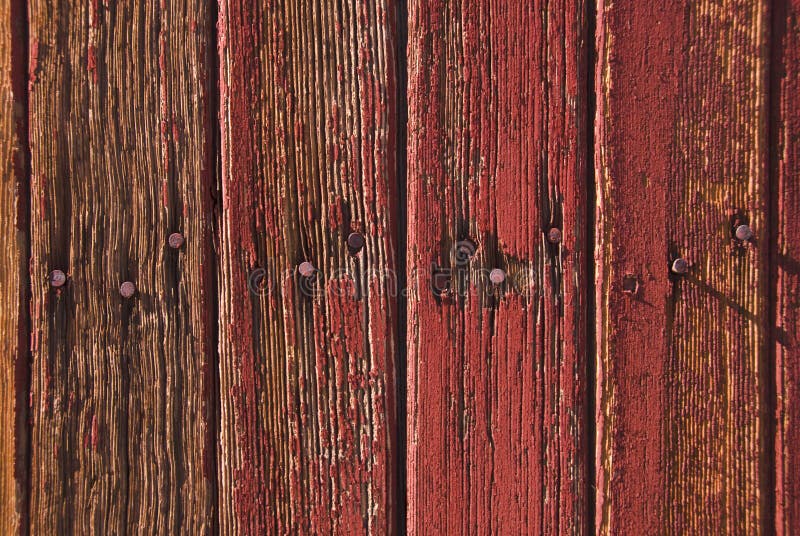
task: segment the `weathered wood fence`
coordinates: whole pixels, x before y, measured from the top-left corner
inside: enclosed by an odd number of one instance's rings
[[[258,534],[303,533],[521,534],[794,533],[800,526],[800,0],[549,1],[479,0],[260,0],[0,0],[0,533],[5,534]]]

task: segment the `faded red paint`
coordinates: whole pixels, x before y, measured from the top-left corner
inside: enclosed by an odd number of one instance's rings
[[[778,182],[774,192],[777,228],[777,244],[772,258],[773,278],[777,285],[776,329],[773,334],[776,347],[775,369],[777,390],[775,456],[776,480],[776,534],[781,535],[792,535],[800,525],[800,414],[800,106],[797,99],[800,94],[800,1],[774,2],[771,74],[772,137],[770,144],[773,156],[772,171]]]
[[[99,4],[101,0],[91,0],[91,10],[90,21],[91,27],[95,29],[99,27],[100,23]]]
[[[88,71],[92,74],[92,80],[96,85],[98,80],[97,63],[97,53],[95,45],[91,44],[93,45],[89,45],[87,52],[87,67]]]
[[[229,324],[222,326],[224,333],[221,338],[230,341],[235,362],[233,368],[238,376],[229,393],[221,392],[222,396],[232,396],[235,431],[239,462],[233,466],[236,484],[232,498],[235,504],[235,513],[245,532],[256,533],[276,532],[279,528],[275,522],[270,523],[266,510],[268,487],[265,462],[257,454],[260,449],[257,398],[255,387],[255,356],[250,342],[253,338],[251,298],[246,285],[249,269],[253,268],[256,260],[255,247],[250,233],[252,180],[256,170],[256,147],[251,125],[249,104],[259,95],[250,74],[256,70],[256,54],[252,43],[240,32],[227,33],[229,28],[247,28],[254,15],[249,6],[238,2],[220,2],[218,33],[219,52],[221,57],[228,56],[236,59],[230,63],[230,73],[222,72],[220,78],[220,123],[223,130],[222,143],[223,176],[222,181],[222,215],[234,256],[230,261],[231,307],[233,314]],[[234,452],[222,449],[220,456],[234,458]],[[233,143],[228,128],[236,134]]]
[[[98,430],[97,415],[93,413],[86,413],[86,419],[89,420],[89,424],[84,426],[83,445],[84,448],[88,448],[97,449],[99,442]]]
[[[39,43],[37,38],[32,38],[30,46],[28,76],[29,77],[28,90],[33,91],[37,78],[38,59],[39,49]],[[23,62],[15,62],[14,64],[22,67]]]
[[[219,156],[216,144],[217,117],[213,114],[219,103],[214,100],[217,89],[214,85],[219,73],[214,71],[208,59],[215,51],[207,49],[198,53],[205,54],[197,64],[205,66],[198,74],[202,106],[205,111],[202,124],[203,153],[205,160],[200,178],[202,186],[201,209],[203,221],[216,223],[211,230],[207,226],[197,242],[202,253],[200,270],[202,286],[200,293],[201,297],[202,325],[209,327],[203,331],[201,345],[203,360],[202,369],[202,418],[204,422],[206,435],[202,456],[203,477],[214,484],[215,494],[218,494],[216,449],[218,444],[217,415],[218,400],[217,381],[218,377],[215,342],[217,330],[210,327],[218,323],[218,308],[216,283],[218,274],[216,260],[215,240],[219,240],[218,232],[219,216],[212,192],[216,193],[218,177],[216,171]],[[213,10],[209,10],[201,26],[203,35],[214,36],[215,24]],[[183,203],[182,217],[186,220],[189,215],[189,203]],[[218,530],[218,510],[215,509],[215,529]],[[192,20],[192,31],[196,30],[197,22]]]
[[[220,346],[223,411],[221,456],[234,460],[233,479],[221,474],[221,493],[235,509],[221,508],[220,530],[246,533],[321,532],[391,532],[396,528],[393,401],[396,301],[389,296],[387,280],[374,288],[337,275],[340,269],[394,271],[395,202],[393,26],[383,4],[355,4],[339,11],[323,4],[324,16],[306,11],[309,6],[260,6],[237,0],[220,4],[219,44],[222,141],[222,235],[229,245],[221,261],[226,304]],[[370,238],[368,265],[359,264],[346,251],[345,234],[356,222]],[[275,281],[275,291],[257,298],[245,288],[251,270],[266,267]],[[295,275],[300,262],[311,262],[319,271],[312,278]],[[357,37],[353,58],[341,51],[353,31]],[[370,20],[378,12],[380,23]]]
[[[595,147],[597,194],[597,444],[597,530],[604,534],[633,534],[702,532],[755,533],[769,515],[760,484],[761,406],[765,296],[764,259],[766,179],[763,154],[763,105],[764,2],[714,1],[659,3],[630,0],[598,3]],[[757,236],[746,248],[734,242],[732,213],[745,213]],[[670,274],[670,263],[678,256],[688,259],[689,269],[685,275]],[[633,274],[639,284],[635,295],[625,291],[625,279]]]
[[[666,228],[667,182],[669,176],[672,134],[668,128],[652,128],[652,125],[671,125],[674,121],[665,105],[677,99],[677,66],[674,62],[674,44],[683,30],[682,9],[667,10],[647,2],[631,2],[612,10],[601,0],[598,5],[597,37],[598,63],[596,77],[597,102],[596,147],[633,147],[646,131],[648,141],[637,151],[596,151],[597,169],[609,168],[609,176],[621,181],[624,176],[645,174],[654,178],[648,189],[620,186],[621,194],[614,198],[614,213],[635,216],[636,233],[618,233],[614,247],[629,253],[629,261],[620,260],[620,270],[636,274],[645,281],[640,290],[641,299],[633,301],[619,293],[612,294],[604,258],[598,249],[596,300],[599,305],[610,299],[607,316],[598,310],[597,321],[598,350],[611,338],[616,349],[614,370],[606,370],[602,360],[598,360],[596,413],[597,485],[595,526],[601,529],[609,522],[613,531],[644,534],[657,532],[663,525],[661,509],[645,498],[651,497],[663,488],[664,467],[661,461],[661,423],[665,384],[657,380],[665,376],[663,356],[667,354],[663,318],[670,286],[666,269],[668,246],[663,240],[651,240]],[[615,58],[638,57],[642,43],[633,36],[647,39],[655,52],[647,63],[651,76],[641,77],[638,65],[631,67],[631,72],[622,70],[625,64],[614,64]],[[613,379],[617,401],[612,410],[620,424],[609,438],[608,409],[603,395],[604,383]],[[607,443],[619,444],[626,437],[637,438],[614,452],[613,464],[620,470],[610,475],[606,465]],[[618,56],[605,56],[610,36],[622,33],[632,21],[638,22],[635,33],[615,40]],[[620,330],[609,322],[636,314],[636,329]],[[610,210],[601,194],[597,196],[599,214],[609,214]],[[619,82],[607,89],[606,70],[615,67],[611,73]],[[607,513],[606,499],[612,499],[611,514]],[[637,79],[636,85],[623,81]],[[603,230],[598,229],[598,241]]]
[[[91,428],[91,442],[92,448],[96,449],[98,446],[100,440],[98,430],[98,423],[97,416],[93,415],[92,419]]]
[[[587,240],[585,142],[586,101],[585,74],[586,7],[583,3],[451,2],[431,0],[409,4],[409,240],[408,419],[408,530],[410,534],[529,533],[551,534],[580,532],[588,528],[586,470],[586,264],[591,245]],[[461,283],[453,251],[458,241],[468,238],[479,245],[467,268],[471,283]],[[453,271],[454,292],[440,298],[430,291],[432,264]],[[551,246],[543,233],[553,225],[565,228],[563,245]],[[487,273],[497,267],[507,272],[505,286],[492,287]]]

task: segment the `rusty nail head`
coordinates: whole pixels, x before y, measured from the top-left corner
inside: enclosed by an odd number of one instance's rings
[[[471,257],[475,254],[476,250],[476,245],[470,239],[467,239],[457,242],[457,250],[463,257],[467,258]]]
[[[671,269],[673,273],[680,274],[686,274],[689,268],[689,264],[687,260],[683,258],[678,258],[673,261]]]
[[[120,294],[125,298],[130,298],[135,294],[136,290],[134,283],[129,281],[124,281],[120,287]]]
[[[49,281],[51,286],[56,288],[61,287],[66,283],[66,276],[64,272],[60,270],[53,270],[49,275]]]
[[[357,251],[361,250],[365,244],[365,240],[362,234],[355,232],[353,232],[348,235],[347,240],[347,244],[352,250]]]
[[[171,233],[168,238],[168,243],[171,248],[175,249],[179,249],[184,243],[184,237],[179,233]]]
[[[454,251],[455,255],[455,264],[462,267],[468,264],[475,254],[477,247],[475,243],[470,239],[467,238],[456,242]]]
[[[735,236],[738,240],[743,241],[749,241],[753,237],[753,233],[749,225],[741,224],[736,227],[735,232]]]
[[[307,261],[303,261],[298,267],[298,272],[301,276],[306,277],[310,277],[315,274],[316,270],[312,263]]]
[[[562,233],[560,229],[556,227],[551,227],[547,233],[548,241],[551,243],[556,244],[562,242]]]
[[[496,285],[502,284],[506,280],[506,274],[502,269],[496,268],[492,269],[489,275],[489,278],[492,283]]]

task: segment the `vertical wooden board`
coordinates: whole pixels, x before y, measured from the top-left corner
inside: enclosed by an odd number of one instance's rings
[[[385,2],[251,2],[244,0],[225,0],[220,3],[219,24],[223,211],[221,221],[219,374],[221,403],[219,456],[220,528],[223,533],[395,533],[397,512],[394,370],[397,341],[395,110],[394,6]],[[350,252],[345,241],[351,232],[360,232],[366,241],[362,251]],[[309,278],[297,273],[301,262],[310,262],[318,270]]]
[[[773,23],[771,77],[772,139],[770,145],[775,183],[777,250],[772,263],[777,289],[776,369],[777,402],[776,411],[776,526],[778,534],[792,534],[800,525],[800,344],[800,213],[800,107],[797,102],[800,91],[800,0],[782,0],[774,3]]]
[[[586,140],[586,4],[582,2],[451,2],[428,0],[411,3],[409,19],[408,238],[408,531],[413,534],[531,533],[552,534],[585,532],[587,525],[586,378],[587,253]],[[507,273],[502,285],[490,284],[489,273],[496,267]],[[563,230],[563,241],[551,244],[546,236],[552,226]],[[432,289],[432,280],[450,278],[450,289],[441,293]]]
[[[210,533],[214,526],[214,450],[208,446],[211,336],[208,311],[212,310],[209,197],[213,176],[213,157],[210,153],[211,117],[208,92],[209,4],[194,0],[165,0],[158,2],[88,2],[73,0],[30,0],[30,118],[32,165],[32,445],[31,533]],[[68,273],[67,285],[57,289],[48,285],[48,273],[56,268]],[[179,251],[167,246],[167,237],[174,231],[181,231],[187,240]],[[125,300],[118,289],[125,280],[136,283],[136,296]]]
[[[738,0],[656,3],[623,0],[598,4],[596,89],[597,279],[597,529],[603,533],[758,533],[769,517],[762,456],[765,380],[767,175],[766,170],[766,3]],[[686,258],[691,265],[687,276],[670,275],[670,262],[676,255]],[[738,242],[733,229],[742,222],[750,225],[755,234],[751,242]]]
[[[27,279],[28,219],[25,102],[25,67],[24,46],[21,42],[24,38],[25,13],[20,2],[13,0],[0,0],[0,304],[0,428],[0,534],[13,534],[26,530],[25,512],[26,484],[27,400],[25,396],[29,366],[27,319],[28,298]]]

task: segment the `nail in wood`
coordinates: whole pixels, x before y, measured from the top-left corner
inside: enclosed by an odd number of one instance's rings
[[[740,241],[749,241],[753,237],[753,233],[749,225],[743,224],[737,226],[735,230],[735,237]]]
[[[316,269],[313,264],[307,261],[303,261],[298,267],[298,272],[301,276],[306,277],[310,277],[314,275],[316,271]]]
[[[687,273],[689,268],[689,264],[687,260],[683,258],[678,258],[673,261],[671,269],[673,273],[677,274],[682,275]]]
[[[492,270],[489,275],[489,278],[492,283],[496,285],[502,284],[506,280],[506,274],[502,269],[496,268]]]
[[[130,298],[136,293],[136,288],[134,282],[127,281],[122,283],[119,290],[121,295],[125,298]]]
[[[66,276],[64,272],[60,270],[53,270],[49,275],[49,281],[51,286],[56,288],[61,287],[66,283]]]
[[[179,233],[171,233],[168,238],[168,243],[171,248],[175,249],[179,249],[184,243],[184,237]]]
[[[359,251],[364,247],[365,243],[365,238],[360,233],[354,232],[348,235],[347,239],[347,243],[349,247],[355,252]]]

